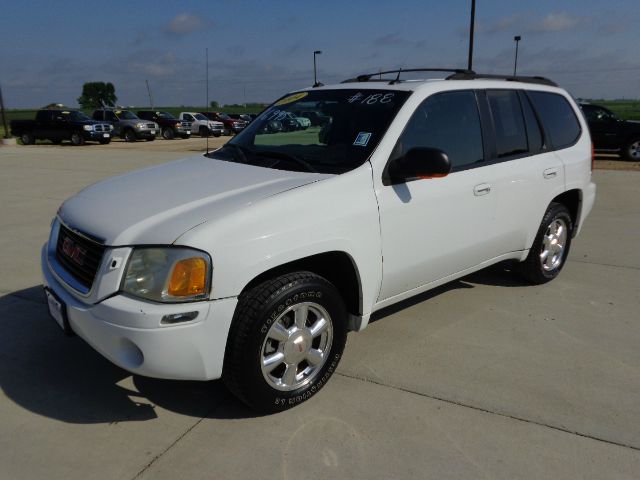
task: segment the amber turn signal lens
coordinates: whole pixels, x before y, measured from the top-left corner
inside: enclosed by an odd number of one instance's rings
[[[167,294],[178,297],[191,296],[205,293],[206,289],[207,263],[203,258],[189,258],[178,261],[174,267],[169,282]]]

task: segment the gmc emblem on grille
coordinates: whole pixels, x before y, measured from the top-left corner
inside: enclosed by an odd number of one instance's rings
[[[63,253],[69,258],[77,264],[81,266],[83,265],[84,259],[86,254],[86,250],[75,244],[69,237],[65,237],[63,241],[62,248]]]

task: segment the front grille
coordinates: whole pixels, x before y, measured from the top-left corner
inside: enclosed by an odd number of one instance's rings
[[[94,130],[97,132],[109,132],[110,130],[110,129],[109,125],[105,124],[97,124],[95,125],[94,126]]]
[[[81,284],[89,289],[91,289],[94,280],[105,250],[105,246],[88,239],[61,225],[60,228],[56,248],[56,258],[62,267],[76,279]]]
[[[149,129],[155,129],[155,124],[151,123],[150,123],[145,126]]]

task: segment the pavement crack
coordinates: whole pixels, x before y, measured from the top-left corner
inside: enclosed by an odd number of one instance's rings
[[[213,407],[208,410],[203,417],[199,418],[196,422],[180,435],[166,448],[161,452],[153,457],[131,480],[135,480],[140,478],[157,461],[162,457],[174,447],[185,437],[192,431],[206,418],[224,402],[222,400],[216,403]]]
[[[561,427],[525,418],[502,412],[490,410],[482,407],[457,401],[434,395],[420,392],[406,388],[393,385],[389,385],[375,380],[348,374],[337,372],[335,374],[343,377],[365,382],[419,396],[470,409],[489,414],[547,428],[569,434],[616,446],[630,449],[636,451],[640,451],[640,448],[635,446],[602,438]]]
[[[597,262],[589,261],[578,259],[568,259],[567,262],[571,262],[587,264],[617,268],[627,269],[632,270],[640,270],[640,267],[625,265],[612,264]]]

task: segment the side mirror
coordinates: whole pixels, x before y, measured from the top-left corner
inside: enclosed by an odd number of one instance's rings
[[[410,150],[403,156],[396,159],[390,162],[387,167],[384,184],[396,184],[419,179],[425,179],[445,177],[451,172],[451,163],[446,153],[436,148],[418,147]]]

